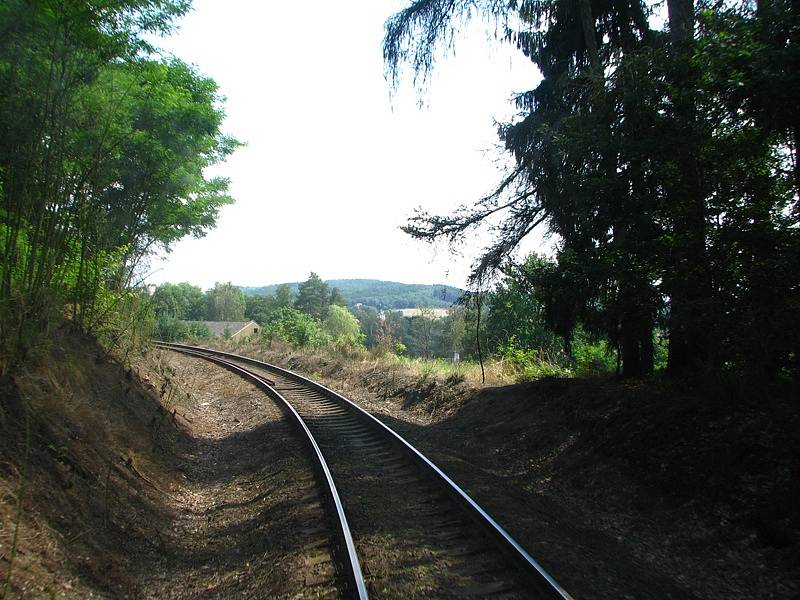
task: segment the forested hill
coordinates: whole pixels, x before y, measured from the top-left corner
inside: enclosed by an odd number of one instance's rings
[[[394,308],[419,308],[423,307],[440,308],[445,308],[453,304],[462,295],[462,290],[451,286],[443,285],[409,284],[369,279],[336,279],[325,281],[329,286],[338,288],[350,306],[361,304],[381,309]],[[241,287],[246,294],[258,295],[273,294],[280,284],[274,284],[261,287]],[[298,289],[298,282],[288,284],[295,295]]]

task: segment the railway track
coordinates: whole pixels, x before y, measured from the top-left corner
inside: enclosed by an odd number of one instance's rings
[[[158,342],[160,347],[209,360],[253,382],[278,402],[300,431],[311,454],[327,505],[334,536],[340,588],[345,597],[364,599],[368,597],[422,598],[437,597],[514,599],[525,598],[568,600],[572,599],[510,535],[442,471],[393,430],[349,400],[322,385],[290,371],[243,356],[186,345]]]

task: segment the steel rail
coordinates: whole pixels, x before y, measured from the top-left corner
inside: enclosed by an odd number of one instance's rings
[[[347,585],[347,590],[352,598],[359,600],[368,600],[368,594],[355,546],[343,506],[328,465],[317,443],[306,424],[291,404],[273,387],[274,383],[267,379],[240,366],[213,355],[207,350],[187,346],[179,347],[167,343],[155,342],[158,346],[207,360],[223,367],[251,381],[275,400],[279,402],[302,433],[305,441],[310,449],[317,473],[321,476],[326,497],[336,512],[336,532],[339,539],[337,546]]]
[[[469,517],[484,529],[502,552],[519,567],[542,599],[575,600],[572,596],[558,584],[536,560],[498,523],[446,474],[429,459],[390,427],[350,400],[321,384],[287,369],[248,357],[218,350],[167,342],[156,342],[166,348],[188,349],[225,357],[259,367],[276,373],[312,388],[327,397],[340,403],[363,421],[384,435],[409,455],[424,471],[428,472],[465,511]]]

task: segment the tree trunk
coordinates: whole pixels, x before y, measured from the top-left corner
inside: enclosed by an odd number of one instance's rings
[[[670,36],[673,45],[683,46],[692,39],[694,28],[694,7],[693,0],[667,0],[668,18],[669,22]]]
[[[481,369],[482,383],[485,383],[485,372],[482,349],[480,337],[480,328],[482,305],[482,293],[479,289],[476,296],[477,317],[476,318],[476,342],[479,361]]]
[[[675,159],[679,177],[669,187],[674,246],[669,275],[665,282],[670,297],[669,344],[668,369],[672,373],[700,369],[709,359],[713,326],[708,308],[712,290],[706,247],[706,205],[700,170],[700,151],[697,126],[697,110],[695,92],[697,77],[690,63],[694,24],[694,6],[692,0],[668,0],[668,8],[672,54],[671,83],[673,87],[675,138],[684,140],[682,150]]]
[[[579,0],[579,12],[584,42],[586,46],[590,65],[593,74],[602,76],[602,71],[600,63],[599,56],[594,18],[592,13],[590,0]]]
[[[793,141],[792,146],[793,154],[793,169],[795,193],[795,197],[798,202],[800,202],[800,122],[793,127]]]
[[[623,304],[623,317],[621,331],[622,377],[642,377],[652,373],[654,366],[654,350],[652,337],[654,328],[653,318],[647,309],[646,304],[638,300],[637,295],[634,291]]]

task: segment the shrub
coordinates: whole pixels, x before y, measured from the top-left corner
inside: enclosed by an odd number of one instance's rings
[[[516,338],[512,336],[504,345],[499,348],[497,354],[505,364],[509,366],[514,373],[518,381],[527,381],[539,379],[546,377],[569,377],[573,375],[572,370],[560,362],[557,357],[549,356],[546,351],[539,349],[523,349],[518,346]]]
[[[576,340],[573,345],[573,351],[575,363],[575,373],[579,376],[589,376],[607,374],[612,373],[616,371],[616,356],[605,340],[601,340],[592,342],[582,336],[576,336]]]
[[[207,339],[211,338],[211,334],[208,326],[201,322],[189,322],[187,326],[188,330],[187,335],[194,339]]]
[[[363,347],[366,336],[361,332],[359,321],[344,307],[336,305],[332,305],[328,307],[327,315],[323,323],[324,330],[330,337],[334,344],[348,346]]]
[[[154,333],[156,339],[163,341],[174,341],[186,339],[190,334],[189,326],[186,322],[171,316],[161,316],[157,321]]]
[[[271,321],[263,325],[262,338],[268,341],[279,340],[299,347],[317,347],[327,345],[330,341],[330,336],[324,331],[320,322],[316,319],[296,309],[289,307],[283,307],[273,312]]]

